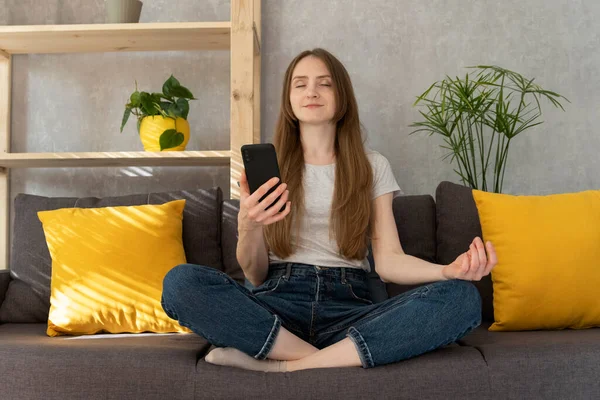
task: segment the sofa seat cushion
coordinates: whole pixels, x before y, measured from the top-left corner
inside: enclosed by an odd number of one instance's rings
[[[250,371],[210,364],[203,359],[198,361],[196,376],[196,398],[219,399],[243,398],[248,399],[398,399],[406,398],[417,399],[437,398],[442,399],[482,399],[490,397],[487,372],[481,355],[475,348],[461,347],[455,343],[414,358],[395,363],[368,369],[359,367],[339,368],[323,368],[298,371],[291,373],[267,373]]]
[[[83,398],[88,399],[193,399],[193,386],[197,360],[204,355],[210,344],[201,337],[192,333],[176,334],[103,334],[73,337],[69,336],[51,337],[46,336],[46,324],[0,324],[0,373],[7,384],[3,385],[0,397],[10,399],[40,398],[57,399]]]
[[[502,332],[493,332],[487,331],[492,322],[486,322],[457,342],[478,349],[482,354],[488,366],[491,382],[492,392],[501,395],[499,398],[554,398],[585,399],[600,398],[600,328],[573,330]]]

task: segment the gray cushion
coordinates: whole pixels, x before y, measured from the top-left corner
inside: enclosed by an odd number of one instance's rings
[[[445,181],[439,184],[436,190],[437,236],[437,262],[441,264],[448,264],[452,262],[462,253],[468,250],[470,244],[476,236],[483,238],[477,209],[472,194],[472,188]],[[478,289],[482,298],[482,320],[487,321],[494,321],[493,306],[493,292],[491,274],[481,280],[473,282]]]
[[[213,365],[203,360],[198,362],[196,376],[195,394],[197,399],[231,399],[235,398],[254,399],[442,399],[489,399],[489,385],[485,362],[476,349],[452,344],[411,359],[366,370],[360,367],[311,369],[288,373],[263,373]]]
[[[234,279],[243,285],[251,285],[246,280],[240,265],[237,261],[236,253],[237,241],[237,216],[239,212],[239,200],[225,200],[222,205],[222,217],[221,221],[222,227],[222,246],[224,271]],[[368,276],[369,280],[368,283],[372,299],[375,304],[388,298],[385,286],[375,271],[371,271]],[[369,260],[373,266],[372,255],[369,255]]]
[[[492,393],[498,394],[497,398],[512,399],[600,399],[600,328],[577,330],[502,332],[488,332],[491,322],[486,322],[469,334],[457,342],[463,345],[471,346],[481,352],[488,366]]]
[[[393,212],[401,244],[405,253],[430,262],[435,262],[436,254],[436,241],[435,234],[436,230],[435,221],[435,210],[436,206],[432,196],[428,195],[412,195],[408,196],[398,196],[393,199]],[[392,297],[421,285],[399,285],[392,283],[386,283],[387,291],[390,297]]]
[[[379,275],[374,267],[373,267],[367,275],[368,281],[368,285],[371,296],[371,300],[375,303],[383,302],[383,301],[388,299],[389,297],[386,284],[381,280]],[[367,257],[371,266],[375,266],[375,264],[372,252],[372,248],[371,243],[369,243],[368,250],[369,253]]]
[[[10,271],[8,270],[0,270],[0,306],[3,302],[9,285],[10,279]]]
[[[239,200],[233,200],[229,199],[222,202],[221,226],[222,238],[221,237],[222,255],[224,272],[226,273],[240,284],[244,284],[245,278],[242,270],[237,260],[236,254],[237,240],[237,218],[239,211]]]
[[[49,337],[45,335],[46,324],[5,324],[0,326],[0,372],[6,384],[2,385],[0,397],[4,399],[155,399],[193,399],[195,368],[197,359],[204,355],[209,346],[206,340],[195,334],[175,334],[95,335],[75,337]]]
[[[10,268],[12,278],[4,301],[0,307],[0,321],[21,323],[36,322],[46,322],[49,313],[51,261],[42,226],[37,215],[37,211],[74,207],[89,208],[151,204],[158,204],[177,199],[186,199],[183,220],[183,241],[187,262],[206,265],[222,270],[219,219],[222,193],[220,188],[216,188],[145,194],[134,194],[123,196],[99,198],[94,197],[80,198],[55,198],[24,194],[18,194],[15,199],[14,212],[14,229]]]

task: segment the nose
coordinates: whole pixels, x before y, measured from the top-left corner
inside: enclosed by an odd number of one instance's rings
[[[318,97],[318,93],[315,89],[314,85],[308,85],[307,88],[307,95],[306,93],[307,98],[313,98]]]

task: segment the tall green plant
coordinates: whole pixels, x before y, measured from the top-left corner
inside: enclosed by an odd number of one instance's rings
[[[474,66],[478,71],[475,79],[466,74],[465,79],[453,79],[448,76],[442,82],[436,82],[417,98],[413,106],[422,102],[428,111],[419,111],[425,120],[409,125],[418,128],[409,134],[423,131],[428,132],[430,136],[436,133],[442,135],[445,143],[441,147],[450,151],[443,159],[451,158],[450,163],[456,160],[458,169],[454,169],[464,184],[476,189],[488,191],[489,165],[493,161],[493,192],[501,194],[509,147],[512,139],[522,132],[542,123],[536,121],[542,114],[539,99],[544,96],[555,106],[564,109],[559,101],[560,97],[571,102],[559,94],[546,90],[533,83],[534,79],[528,79],[515,72],[495,66]],[[535,104],[526,101],[533,97]]]

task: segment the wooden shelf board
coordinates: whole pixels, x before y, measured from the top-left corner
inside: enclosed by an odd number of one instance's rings
[[[0,52],[12,54],[109,52],[150,51],[217,50],[230,50],[231,22],[184,22],[148,23],[96,24],[0,26]]]
[[[62,167],[104,167],[127,166],[211,166],[230,165],[230,150],[221,150],[219,151],[193,151],[137,152],[70,152],[48,153],[5,153],[0,155],[0,168],[33,168]]]

